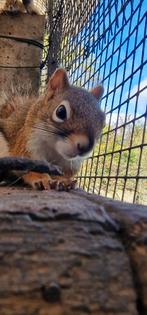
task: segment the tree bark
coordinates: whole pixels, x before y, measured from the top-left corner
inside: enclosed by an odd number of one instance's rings
[[[88,194],[80,190],[76,190],[69,193],[50,191],[37,191],[7,187],[0,187],[0,194],[0,302],[1,315],[72,315],[77,314],[82,315],[86,314],[99,315],[143,315],[147,314],[147,254],[146,241],[147,211],[146,207],[131,205],[114,201],[98,196]]]

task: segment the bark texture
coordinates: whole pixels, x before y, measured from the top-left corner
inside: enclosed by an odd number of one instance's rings
[[[147,223],[147,207],[131,205],[114,201],[98,196],[88,194],[78,189],[70,193],[66,192],[44,191],[34,191],[27,189],[21,189],[1,187],[0,192],[0,291],[0,315],[72,315],[76,314],[83,315],[87,314],[98,315],[147,315],[147,239],[146,233]]]

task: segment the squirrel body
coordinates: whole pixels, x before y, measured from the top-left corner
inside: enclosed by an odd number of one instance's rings
[[[34,0],[6,0],[4,6],[3,5],[0,9],[0,13],[9,13],[13,14],[22,13],[36,14],[39,15],[41,14],[39,10],[34,3]]]
[[[69,83],[66,71],[63,69],[57,69],[51,77],[45,94],[39,97],[15,97],[10,101],[5,106],[6,113],[1,111],[0,125],[0,129],[6,141],[9,148],[9,156],[27,157],[33,159],[38,159],[45,160],[57,166],[62,170],[64,179],[72,179],[79,169],[83,161],[92,150],[101,133],[105,120],[105,115],[97,104],[103,93],[103,86],[98,86],[90,92],[78,87],[72,86]],[[36,182],[41,182],[41,186],[46,189],[48,188],[48,183],[52,181],[49,179],[47,174],[42,175],[37,173],[38,179],[36,174],[30,173],[23,176],[25,182],[36,188]]]

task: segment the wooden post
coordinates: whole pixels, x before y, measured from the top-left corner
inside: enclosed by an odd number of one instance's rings
[[[44,26],[45,18],[44,16],[39,16],[24,14],[20,14],[15,16],[5,15],[0,15],[0,94],[4,89],[4,93],[8,91],[13,84],[14,87],[18,85],[24,91],[28,83],[30,82],[34,93],[38,92],[40,81],[40,66],[42,55],[42,50],[37,44],[38,42],[39,45],[43,43]],[[13,38],[20,38],[20,41]],[[29,39],[29,43],[25,42]]]

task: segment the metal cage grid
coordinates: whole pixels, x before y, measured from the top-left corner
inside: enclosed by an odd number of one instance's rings
[[[146,160],[147,148],[147,131],[146,127],[147,113],[147,47],[146,39],[147,34],[147,13],[145,0],[121,0],[117,1],[103,0],[82,1],[78,0],[62,1],[63,0],[52,3],[53,15],[52,24],[50,24],[49,47],[47,56],[49,75],[56,66],[63,66],[68,70],[72,83],[90,89],[99,82],[103,83],[105,91],[101,104],[106,113],[106,126],[100,139],[99,143],[95,148],[91,157],[85,161],[77,178],[79,185],[87,191],[92,192],[126,201],[147,204],[147,164]]]

